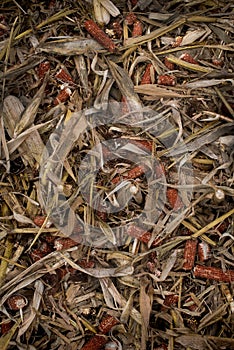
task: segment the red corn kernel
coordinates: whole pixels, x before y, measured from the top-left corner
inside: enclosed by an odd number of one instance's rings
[[[107,343],[108,339],[108,338],[102,335],[98,335],[96,334],[80,349],[83,350],[99,350],[103,349],[103,346]]]
[[[50,63],[49,61],[45,61],[45,62],[40,63],[38,68],[37,71],[38,76],[40,80],[43,80],[45,76],[45,75],[50,69]]]
[[[142,85],[146,84],[150,84],[152,83],[151,76],[151,67],[153,67],[151,63],[149,63],[146,67],[145,71],[142,77],[141,82],[140,84]]]
[[[170,70],[174,70],[175,65],[173,64],[175,63],[170,62],[166,56],[164,60],[164,65]]]
[[[48,242],[42,242],[39,248],[35,249],[32,250],[30,254],[32,260],[35,262],[41,259],[47,255],[52,251],[50,247],[47,243]]]
[[[228,270],[227,272],[223,272],[222,269],[213,267],[208,267],[204,266],[196,265],[194,269],[194,276],[200,278],[204,278],[218,281],[223,282],[233,282],[234,280],[234,270]]]
[[[84,22],[85,28],[93,38],[109,51],[111,52],[115,52],[116,51],[116,47],[114,43],[101,29],[93,20],[88,20]]]
[[[198,63],[190,54],[186,53],[185,53],[181,55],[180,58],[182,60],[186,62],[194,64],[198,64]]]
[[[143,26],[141,22],[139,21],[137,21],[133,24],[132,37],[137,37],[142,35],[143,31]]]
[[[186,243],[184,251],[184,260],[183,269],[186,270],[190,270],[193,268],[196,254],[197,242],[197,240],[187,240]]]
[[[137,20],[137,19],[136,15],[132,12],[130,12],[130,14],[129,12],[125,18],[125,22],[126,20],[127,25],[133,25]]]
[[[131,0],[131,3],[134,7],[138,2],[138,0]]]
[[[203,262],[207,260],[211,257],[210,248],[210,247],[206,242],[202,242],[198,244],[198,253],[199,261]]]
[[[108,315],[104,318],[103,318],[98,328],[99,328],[99,331],[103,334],[107,334],[113,327],[114,326],[118,324],[119,322],[114,316]]]
[[[176,80],[174,76],[168,75],[158,75],[158,78],[157,83],[160,85],[170,86],[174,86],[176,84]]]
[[[66,72],[62,67],[56,74],[55,76],[57,80],[58,80],[63,83],[66,83],[71,85],[75,85],[75,84],[72,78],[68,72]]]
[[[68,238],[59,238],[55,240],[54,244],[54,248],[57,250],[59,250],[68,249],[77,245],[78,243],[75,241],[67,237]]]
[[[54,99],[53,103],[54,105],[58,105],[60,103],[66,102],[69,98],[72,92],[71,91],[67,86],[66,88],[62,89],[58,94],[56,98]]]
[[[180,46],[183,39],[181,36],[178,36],[174,39],[176,40],[172,43],[172,47],[179,47]]]
[[[184,206],[182,201],[178,194],[178,193],[177,189],[172,188],[168,188],[166,193],[168,201],[172,209],[177,210],[181,209]]]

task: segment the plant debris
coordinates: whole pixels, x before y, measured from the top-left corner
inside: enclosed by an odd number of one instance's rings
[[[0,168],[0,349],[132,350],[227,350],[234,349],[233,327],[234,315],[233,285],[234,279],[234,92],[233,54],[234,50],[234,6],[232,1],[140,0],[30,1],[2,0],[0,6],[0,149],[1,153]]]

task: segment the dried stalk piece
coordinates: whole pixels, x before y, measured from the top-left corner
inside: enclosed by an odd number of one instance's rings
[[[101,25],[108,24],[110,20],[110,14],[102,5],[100,1],[101,0],[93,0],[94,13],[96,21]]]
[[[192,270],[192,267],[193,269],[196,254],[197,244],[197,240],[187,240],[185,245],[184,254],[184,260],[183,269],[186,270]]]
[[[33,131],[23,139],[21,144],[19,144],[17,149],[20,154],[25,165],[29,164],[31,168],[35,168],[35,162],[40,163],[42,153],[44,149],[44,145],[41,138],[40,133],[36,130]],[[3,113],[4,123],[7,129],[9,136],[13,138],[14,130],[24,110],[24,108],[20,100],[16,96],[9,95],[4,99],[3,106]],[[9,149],[11,154],[15,149],[10,150],[10,146]],[[30,152],[27,151],[30,149]]]
[[[194,276],[198,278],[204,278],[214,280],[221,282],[233,282],[234,280],[234,270],[228,270],[227,272],[223,272],[222,269],[214,267],[209,267],[198,265],[196,265],[194,269]]]
[[[172,208],[177,211],[178,210],[182,209],[184,206],[184,205],[180,197],[179,197],[177,189],[172,188],[168,188],[166,193],[168,201],[171,207]]]
[[[85,28],[91,35],[95,40],[109,51],[113,53],[116,51],[116,47],[114,42],[103,32],[95,22],[91,20],[88,20],[84,22]]]

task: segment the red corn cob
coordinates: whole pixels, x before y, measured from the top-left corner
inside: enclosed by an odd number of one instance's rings
[[[103,334],[107,334],[112,328],[114,326],[120,322],[114,317],[110,315],[108,315],[104,318],[103,318],[98,328],[99,328],[99,331]]]
[[[136,238],[140,241],[144,243],[148,243],[150,240],[153,234],[137,226],[133,225],[131,225],[127,230],[128,235],[134,238]],[[161,239],[155,239],[152,243],[152,247],[156,246],[159,244],[160,240]]]
[[[174,63],[170,62],[167,57],[165,57],[164,62],[165,66],[170,70],[174,70]]]
[[[103,347],[107,342],[108,340],[109,339],[102,335],[95,335],[80,349],[83,350],[99,350],[103,349]]]
[[[198,64],[198,63],[190,54],[186,53],[185,53],[181,55],[180,58],[182,60],[186,62],[194,64]]]
[[[141,22],[139,21],[137,21],[133,24],[132,37],[137,37],[142,35],[143,30],[143,26]]]
[[[54,244],[54,248],[57,250],[59,250],[68,249],[77,245],[78,243],[78,242],[71,239],[67,237],[68,238],[59,238],[55,240]]]
[[[178,191],[176,189],[172,188],[168,188],[167,191],[167,198],[170,205],[174,210],[178,210],[182,208],[184,206],[183,203],[178,194]]]
[[[38,68],[37,71],[38,76],[40,80],[43,80],[47,71],[49,71],[50,67],[50,63],[49,61],[45,61],[45,62],[40,63]]]
[[[69,98],[72,92],[71,91],[67,86],[66,88],[62,89],[58,94],[56,98],[54,99],[53,103],[54,105],[58,105],[60,103],[66,102]]]
[[[203,262],[207,260],[211,257],[210,251],[210,247],[206,242],[202,242],[198,244],[198,253],[199,261]]]
[[[126,175],[123,176],[124,179],[134,179],[139,177],[144,174],[147,170],[147,169],[144,165],[141,165],[137,166],[128,171]],[[112,183],[118,183],[120,181],[120,177],[118,176],[112,179]]]
[[[120,20],[115,20],[117,21],[113,22],[112,26],[115,34],[117,38],[121,38],[122,34],[123,34],[123,30],[121,25],[119,21]]]
[[[233,282],[234,280],[234,270],[228,270],[227,272],[223,272],[222,269],[213,267],[208,267],[204,266],[196,265],[194,269],[194,276],[200,278],[204,278],[218,281],[227,282]]]
[[[179,296],[175,294],[170,294],[172,295],[167,295],[164,300],[163,306],[171,307],[172,306],[177,306],[178,300],[179,300]]]
[[[151,141],[143,140],[139,140],[129,139],[129,142],[139,147],[147,150],[148,151],[152,152],[153,143]]]
[[[110,52],[114,52],[116,51],[116,47],[114,43],[101,29],[93,20],[88,20],[84,22],[85,28],[93,38],[97,41]]]
[[[142,77],[141,82],[140,84],[142,85],[146,84],[150,84],[152,83],[151,76],[151,69],[152,65],[150,62],[146,67],[145,71]]]
[[[159,75],[157,81],[158,85],[173,86],[176,84],[176,80],[174,76],[168,75]]]
[[[46,216],[35,216],[33,220],[34,224],[40,227],[42,226],[46,218]]]
[[[75,85],[75,84],[72,78],[69,73],[68,73],[62,68],[56,73],[55,77],[60,81],[63,83],[67,83],[71,85]]]
[[[125,18],[125,20],[128,25],[132,25],[137,21],[137,17],[136,16],[133,12],[129,12]]]
[[[180,36],[178,36],[174,39],[176,40],[172,43],[172,47],[176,47],[180,46],[181,43],[183,38]]]
[[[186,270],[190,270],[193,268],[196,254],[197,242],[196,240],[187,240],[186,243],[184,251],[184,260],[183,269]]]

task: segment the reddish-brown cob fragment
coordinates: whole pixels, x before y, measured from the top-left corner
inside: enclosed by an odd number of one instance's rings
[[[108,338],[103,335],[97,335],[99,334],[95,335],[80,349],[83,350],[99,350],[103,349],[103,346],[107,343],[108,339]]]
[[[114,316],[108,315],[107,316],[103,318],[98,328],[99,328],[99,331],[103,334],[107,334],[113,327],[114,326],[118,324],[119,322]]]
[[[146,166],[142,165],[138,165],[140,166],[137,166],[128,171],[124,176],[123,174],[123,179],[134,179],[139,177],[143,175],[147,170]],[[112,179],[112,183],[116,184],[117,183],[122,179],[118,176]]]
[[[182,60],[186,62],[194,64],[198,64],[198,63],[190,54],[186,53],[185,53],[181,55],[180,58]]]
[[[153,67],[151,63],[149,63],[146,67],[145,71],[142,77],[140,85],[141,83],[141,85],[148,84],[152,84],[151,75],[151,67]]]
[[[84,24],[85,26],[85,28],[93,38],[109,51],[113,53],[114,52],[116,51],[116,48],[115,44],[103,31],[93,20],[86,20]]]
[[[234,280],[234,270],[227,270],[227,272],[223,272],[222,269],[214,267],[209,267],[198,265],[196,265],[194,269],[194,276],[200,278],[204,278],[218,281],[223,282],[233,282]]]
[[[182,201],[179,196],[178,193],[177,189],[172,188],[168,188],[166,194],[167,194],[167,198],[170,205],[174,210],[178,210],[180,209],[184,206]]]
[[[183,269],[186,270],[190,270],[193,268],[196,254],[197,242],[197,240],[187,240],[185,245],[184,254],[184,260]]]
[[[142,35],[143,31],[143,26],[141,22],[139,21],[137,21],[133,24],[132,37],[137,37]]]

